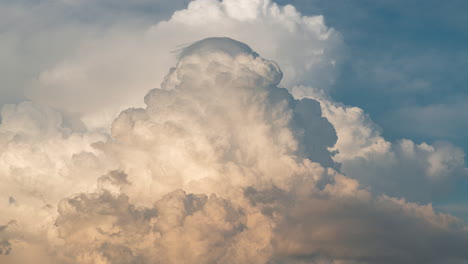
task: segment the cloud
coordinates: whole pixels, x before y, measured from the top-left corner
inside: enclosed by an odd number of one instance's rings
[[[168,193],[150,207],[137,207],[129,203],[129,198],[124,194],[112,194],[105,189],[91,194],[81,194],[61,202],[57,222],[60,237],[66,241],[62,263],[94,263],[98,261],[113,263],[210,263],[214,262],[233,263],[409,263],[419,262],[438,263],[467,257],[461,246],[467,242],[466,232],[461,222],[453,217],[435,214],[430,206],[421,206],[385,196],[376,198],[359,188],[353,180],[337,175],[334,182],[320,191],[302,181],[289,192],[274,187],[258,190],[250,187],[245,190],[243,198],[232,200],[223,199],[214,195],[188,194],[181,190]]]
[[[337,153],[332,159],[341,164],[341,172],[348,176],[358,180],[362,185],[370,187],[376,192],[398,197],[404,197],[412,201],[423,202],[428,202],[449,192],[455,183],[459,180],[468,177],[468,172],[464,160],[465,154],[462,149],[444,141],[439,141],[432,144],[422,143],[418,144],[408,139],[403,139],[392,142],[386,140],[381,134],[380,129],[363,110],[357,107],[346,106],[334,101],[323,93],[307,87],[294,87],[293,92],[297,98],[309,97],[319,100],[324,115],[333,125],[336,131],[338,139],[336,145],[331,149]]]
[[[128,38],[133,38],[129,32],[139,31],[142,26],[146,28],[158,21],[169,18],[173,11],[185,7],[189,0],[160,1],[156,0],[118,1],[101,0],[91,1],[41,0],[41,1],[22,0],[18,1],[0,1],[0,55],[2,59],[0,65],[0,76],[2,83],[0,90],[0,107],[9,103],[18,103],[26,99],[25,91],[31,90],[40,73],[50,68],[65,64],[72,59],[72,54],[80,54],[79,50],[87,49],[103,35],[107,36],[109,41],[113,40],[112,36],[117,32],[121,35],[126,34]],[[67,90],[69,82],[56,89],[57,95],[62,89]],[[72,111],[76,105],[72,104],[67,110]],[[86,105],[82,105],[81,110],[85,109]],[[68,104],[73,102],[69,99]],[[80,101],[83,104],[87,101]]]
[[[340,34],[326,26],[322,16],[303,16],[292,6],[280,6],[268,0],[255,1],[211,0],[191,1],[187,8],[175,12],[170,19],[156,23],[151,26],[147,24],[134,26],[120,25],[102,29],[91,37],[78,42],[73,50],[61,60],[42,70],[28,88],[26,95],[32,100],[70,112],[77,112],[85,115],[84,122],[90,127],[107,127],[121,109],[131,106],[136,107],[142,106],[141,99],[147,91],[162,82],[168,68],[176,63],[173,53],[179,47],[189,46],[194,40],[217,36],[227,36],[249,44],[266,56],[280,63],[285,74],[282,85],[306,84],[327,89],[333,81],[343,45]],[[52,98],[49,94],[57,95]]]
[[[210,38],[196,43],[184,50],[176,66],[170,70],[160,88],[151,90],[145,97],[146,107],[126,109],[113,121],[110,138],[84,131],[79,134],[70,131],[60,118],[61,114],[31,103],[5,107],[3,112],[2,131],[8,137],[7,145],[35,141],[34,145],[24,143],[23,148],[40,147],[48,159],[62,160],[62,167],[56,168],[47,163],[31,163],[31,167],[50,172],[55,178],[40,177],[51,185],[2,183],[3,188],[16,192],[5,197],[7,216],[14,219],[0,233],[5,248],[10,254],[0,256],[3,263],[31,263],[39,261],[46,263],[382,263],[450,263],[461,263],[468,258],[465,248],[468,238],[466,223],[454,217],[434,212],[431,205],[421,205],[383,195],[377,195],[361,187],[358,181],[338,173],[330,150],[340,137],[341,127],[335,131],[325,116],[330,115],[327,105],[312,99],[295,99],[285,88],[278,88],[283,73],[276,63],[262,58],[245,44],[226,38]],[[47,206],[32,196],[22,195],[21,189],[34,189],[50,202],[61,195],[56,214],[54,202]],[[34,162],[34,151],[14,155]],[[76,139],[80,148],[66,149]],[[29,127],[29,120],[43,120]],[[364,158],[372,149],[357,154]],[[37,212],[33,223],[30,218],[31,212]],[[9,204],[10,195],[18,202]],[[352,157],[351,153],[343,153],[342,157]],[[54,194],[55,189],[67,192]]]
[[[169,190],[182,187],[190,191],[200,192],[219,181],[245,186],[252,184],[252,180],[284,186],[296,169],[295,156],[305,157],[329,167],[334,166],[327,148],[334,145],[336,138],[333,128],[329,122],[321,116],[320,108],[316,101],[308,99],[296,100],[283,88],[277,88],[283,74],[277,64],[271,61],[264,60],[242,43],[226,38],[211,38],[197,43],[185,50],[177,66],[170,71],[160,89],[153,89],[145,97],[146,109],[130,109],[123,111],[113,123],[111,133],[116,142],[104,147],[111,149],[123,170],[130,174],[130,182],[141,182],[133,186],[152,188],[148,182],[157,179],[157,184],[152,189],[136,191],[142,196],[145,192],[154,197],[160,189],[164,194]],[[309,144],[298,144],[298,140],[307,142]],[[206,183],[206,178],[216,182]],[[264,180],[261,175],[269,175]]]
[[[209,196],[188,194],[181,190],[176,190],[165,195],[151,207],[135,207],[124,194],[114,195],[104,190],[100,193],[84,194],[62,201],[59,207],[60,215],[56,222],[60,236],[65,240],[65,252],[69,257],[64,263],[94,263],[98,260],[110,263],[211,263],[215,262],[232,263],[240,262],[261,263],[267,260],[265,253],[269,253],[268,226],[261,226],[262,222],[267,220],[259,213],[247,215],[244,209],[234,205],[228,200],[221,199],[214,195]],[[246,247],[250,244],[256,247]]]
[[[41,197],[47,193],[48,197],[54,196],[60,199],[68,191],[60,189],[50,189],[51,185],[71,183],[73,178],[69,169],[74,166],[84,168],[88,167],[88,173],[97,169],[101,164],[97,165],[101,153],[91,145],[95,142],[106,140],[106,134],[73,131],[71,126],[64,123],[61,114],[45,106],[41,106],[30,102],[25,102],[15,105],[5,105],[1,110],[2,122],[0,126],[0,137],[1,151],[0,170],[3,176],[2,193],[11,204],[21,203],[18,194],[7,188],[14,186],[21,190],[22,195]],[[89,176],[92,181],[101,173],[96,171],[97,175],[93,173]]]
[[[60,113],[46,106],[42,106],[31,102],[24,102],[16,105],[5,105],[1,111],[2,121],[0,125],[0,176],[2,180],[0,187],[0,226],[6,226],[0,233],[0,239],[4,253],[8,252],[11,258],[1,260],[2,263],[29,263],[40,255],[31,252],[46,252],[42,246],[46,246],[48,232],[56,215],[56,206],[59,201],[72,193],[92,190],[95,183],[95,179],[107,171],[110,165],[103,153],[93,147],[92,143],[108,139],[105,134],[95,132],[91,133],[79,130],[71,123],[67,124]]]
[[[342,41],[339,33],[326,26],[321,16],[303,16],[291,6],[280,6],[267,0],[235,1],[196,0],[167,20],[148,26],[121,26],[99,28],[98,33],[73,46],[71,53],[40,73],[28,89],[28,97],[34,101],[3,106],[0,128],[0,174],[4,180],[0,185],[0,262],[10,264],[27,263],[356,263],[462,263],[466,260],[467,228],[464,222],[452,216],[435,212],[430,204],[412,203],[429,201],[432,196],[466,173],[462,151],[447,143],[417,144],[409,140],[388,142],[362,109],[342,105],[319,93],[316,89],[329,89],[339,60]],[[89,1],[68,2],[64,5],[89,6]],[[243,41],[278,63],[264,59]],[[106,127],[111,119],[110,135],[97,128]],[[283,87],[306,86],[291,93]],[[192,41],[213,36],[233,37],[243,42],[223,37]],[[161,82],[159,89],[146,90]],[[131,106],[115,116],[123,107]],[[105,7],[109,1],[99,1]]]

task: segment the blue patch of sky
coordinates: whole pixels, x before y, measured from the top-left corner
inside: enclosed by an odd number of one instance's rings
[[[389,139],[409,138],[419,142],[424,141],[431,143],[436,140],[447,140],[461,147],[468,153],[468,139],[465,132],[468,128],[468,87],[467,83],[468,55],[468,19],[466,12],[468,8],[468,1],[407,0],[383,0],[379,1],[363,0],[356,1],[346,0],[325,1],[313,0],[276,0],[281,4],[293,4],[302,13],[308,15],[323,14],[327,24],[341,32],[347,46],[347,58],[341,66],[341,72],[332,88],[332,97],[346,104],[359,106],[367,111],[376,123],[383,127],[384,136]]]

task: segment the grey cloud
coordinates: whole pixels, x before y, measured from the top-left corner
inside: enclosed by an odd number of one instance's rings
[[[425,216],[411,210],[412,204],[406,205],[386,197],[382,197],[377,199],[365,200],[349,198],[345,199],[312,199],[296,204],[288,210],[286,222],[282,223],[277,240],[278,252],[286,254],[285,259],[308,259],[314,264],[316,259],[325,258],[347,262],[366,263],[442,263],[452,260],[456,260],[462,263],[467,256],[463,249],[467,242],[467,232],[455,222],[455,227],[445,227],[427,220]],[[439,221],[444,222],[443,217],[439,217]]]
[[[121,171],[110,171],[109,173],[100,177],[99,176],[98,183],[100,185],[110,184],[116,186],[126,185],[130,184],[127,179],[127,177],[128,175]]]
[[[8,239],[8,234],[4,234],[7,233],[7,229],[12,225],[16,225],[16,221],[14,220],[10,220],[7,224],[3,225],[0,225],[0,255],[9,255],[13,248],[12,249],[12,245]]]
[[[305,98],[298,101],[295,110],[296,116],[299,124],[298,129],[302,133],[297,136],[302,143],[300,147],[304,153],[302,155],[312,160],[318,162],[324,166],[329,167],[337,167],[331,157],[330,152],[328,149],[334,146],[337,140],[335,129],[322,114],[319,102]]]
[[[9,254],[12,249],[11,245],[8,240],[4,240],[0,242],[0,255],[9,255]]]

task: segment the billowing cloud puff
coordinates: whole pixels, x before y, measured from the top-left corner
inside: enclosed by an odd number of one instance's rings
[[[60,215],[56,223],[59,235],[65,242],[60,254],[61,263],[257,263],[416,263],[422,262],[437,263],[466,258],[463,248],[468,238],[462,222],[450,216],[435,214],[430,206],[421,206],[385,196],[374,199],[368,192],[359,189],[356,182],[336,174],[334,181],[318,191],[310,180],[298,181],[292,189],[287,191],[274,187],[259,190],[252,187],[247,188],[235,199],[227,200],[214,195],[188,194],[181,190],[176,190],[165,195],[151,206],[138,207],[130,203],[128,197],[121,193],[112,193],[104,189],[91,194],[81,194],[62,201],[59,207]],[[442,250],[445,254],[441,254],[432,249]]]
[[[19,158],[42,157],[46,158],[30,165],[48,173],[52,178],[47,185],[35,184],[31,188],[47,199],[30,196],[31,202],[25,202],[21,193],[23,184],[8,183],[1,186],[13,194],[3,199],[7,213],[2,215],[0,234],[2,263],[145,263],[452,263],[463,263],[468,257],[465,246],[468,242],[468,231],[465,222],[451,216],[434,212],[431,205],[421,205],[383,195],[376,195],[360,186],[359,182],[338,172],[337,160],[346,168],[346,160],[353,159],[352,149],[361,150],[345,140],[340,142],[340,134],[344,128],[336,125],[336,131],[324,116],[335,122],[329,109],[345,110],[319,99],[295,99],[286,89],[278,87],[283,74],[276,63],[262,58],[245,44],[226,38],[210,38],[198,42],[182,50],[178,64],[169,71],[160,88],[151,90],[145,97],[145,107],[125,109],[112,123],[111,139],[84,131],[80,133],[69,131],[57,112],[29,103],[6,107],[3,113],[2,144],[16,146],[1,156]],[[427,173],[441,174],[451,159],[427,145],[412,145],[403,141],[401,151],[435,153],[424,158],[434,164]],[[371,136],[373,144],[363,140],[354,142],[370,148],[355,153],[355,158],[369,158],[373,152],[398,153],[370,129],[363,129],[358,135]],[[29,141],[23,148],[42,147],[40,156],[30,149],[24,154],[8,155]],[[43,122],[24,129],[32,115],[43,118]],[[4,176],[14,179],[11,166],[4,160]],[[69,186],[68,193],[59,193],[53,188],[62,185]],[[80,148],[66,149],[73,140],[78,140]],[[334,156],[328,150],[348,145]],[[63,162],[51,167],[56,156]],[[33,220],[29,218],[33,211],[39,212]],[[43,200],[52,201],[44,207]],[[36,180],[46,180],[45,175]]]
[[[319,105],[316,101],[308,99],[296,100],[284,89],[277,87],[283,74],[276,63],[262,59],[245,44],[226,38],[212,38],[196,43],[183,51],[179,62],[166,77],[161,88],[150,91],[145,97],[146,109],[127,109],[114,121],[111,132],[115,142],[103,147],[110,148],[121,164],[121,169],[129,173],[130,182],[136,181],[147,184],[136,184],[130,188],[150,188],[136,192],[140,195],[147,194],[153,196],[160,190],[164,193],[175,188],[183,188],[192,191],[226,192],[219,186],[248,186],[252,184],[273,184],[286,187],[290,179],[302,165],[298,167],[297,162],[302,163],[302,159],[307,158],[328,167],[334,166],[328,148],[333,146],[336,140],[335,133],[330,123],[322,117]],[[154,190],[149,182],[155,182]]]
[[[107,135],[99,133],[80,132],[79,124],[65,123],[62,115],[48,107],[29,102],[24,102],[16,105],[5,105],[1,112],[2,121],[0,125],[0,175],[1,179],[0,190],[0,232],[1,250],[3,254],[11,253],[11,247],[28,252],[34,250],[27,244],[33,240],[40,245],[46,239],[48,230],[56,215],[56,206],[59,201],[72,193],[92,190],[97,178],[108,170],[105,155],[91,146],[95,142],[106,140]],[[18,259],[12,263],[28,263]],[[11,254],[22,254],[16,250]]]
[[[336,144],[331,150],[337,152],[333,159],[341,165],[341,171],[348,176],[359,180],[361,184],[370,187],[376,192],[409,199],[413,201],[426,202],[449,191],[456,180],[468,176],[468,170],[465,166],[463,150],[447,142],[436,142],[432,145],[423,142],[419,144],[407,139],[390,142],[384,139],[378,127],[362,109],[343,105],[332,100],[323,93],[309,87],[293,87],[293,93],[298,98],[313,98],[319,101],[324,115],[333,125],[338,137]]]
[[[98,133],[89,133],[72,130],[73,125],[64,123],[61,114],[47,107],[28,102],[24,102],[17,105],[5,105],[1,111],[2,121],[0,125],[0,173],[2,177],[1,193],[3,202],[12,202],[18,205],[24,204],[21,198],[33,197],[43,200],[45,206],[48,202],[56,202],[67,193],[67,189],[81,181],[86,182],[85,175],[91,182],[95,182],[95,178],[106,170],[99,161],[102,154],[96,149],[92,147],[92,143],[105,140],[108,136]],[[81,168],[87,173],[77,175],[71,168]],[[55,189],[56,185],[63,185],[64,189]],[[51,201],[47,200],[54,197]]]
[[[118,112],[125,107],[142,105],[141,99],[148,90],[161,82],[167,73],[167,69],[176,63],[173,53],[177,48],[187,46],[195,40],[216,36],[227,36],[249,44],[257,50],[261,50],[263,55],[274,60],[280,64],[285,75],[282,84],[287,86],[301,84],[327,89],[333,81],[339,59],[342,42],[339,33],[326,26],[322,16],[303,16],[292,6],[280,6],[269,0],[222,0],[198,0],[190,2],[187,8],[175,12],[169,20],[160,22],[151,26],[129,30],[117,27],[103,33],[79,46],[64,59],[40,73],[38,77],[30,86],[27,93],[30,99],[70,112],[85,113],[84,121],[88,127],[108,126]],[[55,97],[47,96],[54,93]]]
[[[236,1],[226,0],[222,1],[210,0],[192,1],[186,10],[176,11],[169,22],[162,22],[151,29],[155,32],[179,29],[186,31],[191,31],[198,28],[204,36],[223,35],[228,35],[241,41],[248,43],[257,49],[261,49],[263,55],[280,63],[285,74],[283,85],[290,86],[300,84],[307,84],[325,89],[333,82],[333,76],[335,65],[338,61],[339,49],[342,44],[339,33],[325,25],[323,16],[302,16],[292,5],[280,6],[268,0],[246,0]],[[219,24],[223,25],[223,32],[219,31]],[[262,38],[255,37],[259,35],[265,36]]]
[[[0,133],[0,262],[5,264],[54,263],[60,264],[137,263],[465,263],[468,258],[466,248],[468,237],[466,224],[455,217],[435,212],[430,204],[420,205],[449,187],[451,183],[467,174],[461,150],[448,143],[418,144],[406,139],[394,142],[387,141],[362,109],[339,104],[316,90],[329,88],[340,60],[342,41],[339,33],[326,26],[322,16],[302,16],[293,6],[280,6],[269,0],[195,0],[166,21],[148,23],[148,17],[133,18],[127,1],[54,1],[33,5],[26,1],[8,4],[0,12],[7,21],[20,21],[27,35],[19,37],[6,30],[1,33],[0,53],[5,54],[7,69],[2,68],[9,91],[28,83],[38,68],[42,70],[29,85],[27,96],[34,101],[2,106]],[[51,12],[70,15],[70,6],[74,11],[73,21],[80,21],[79,9],[94,12],[111,6],[113,15],[98,16],[103,24],[81,25],[56,23]],[[34,16],[17,7],[30,6],[53,31],[50,35],[36,29]],[[130,6],[144,9],[149,0],[139,0]],[[194,41],[213,36],[228,36],[239,40],[216,38]],[[17,99],[16,92],[7,92],[5,97]],[[262,59],[247,43],[271,61]],[[162,82],[160,88],[146,91]],[[113,14],[120,14],[115,25]],[[293,91],[293,96],[283,86]]]
[[[176,190],[165,195],[150,207],[137,207],[130,203],[126,194],[113,194],[104,189],[98,193],[77,195],[60,203],[59,210],[60,215],[56,222],[59,235],[65,242],[63,261],[67,263],[96,263],[100,261],[106,263],[265,263],[271,253],[270,239],[272,226],[268,219],[255,208],[241,207],[214,195],[188,194],[181,190]]]

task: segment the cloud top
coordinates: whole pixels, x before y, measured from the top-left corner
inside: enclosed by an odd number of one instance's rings
[[[252,56],[256,57],[259,55],[253,51],[249,46],[244,43],[238,41],[227,37],[211,37],[196,42],[183,49],[182,50],[179,57],[181,58],[195,54],[202,55],[206,53],[216,52],[220,52],[228,54],[233,57],[240,54],[252,55]]]

